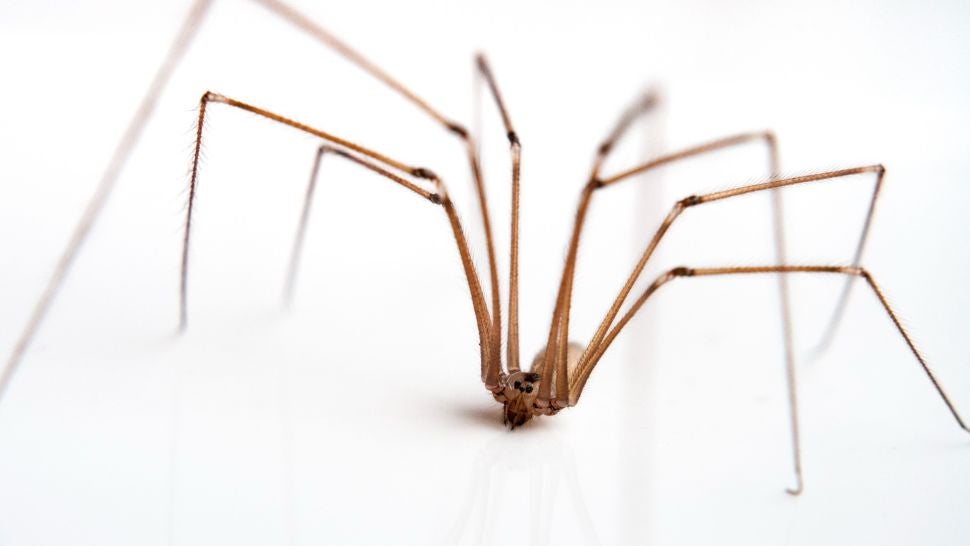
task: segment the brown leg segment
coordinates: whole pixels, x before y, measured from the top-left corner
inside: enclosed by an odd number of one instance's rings
[[[885,170],[881,165],[863,167],[771,181],[699,196],[692,196],[678,202],[669,213],[655,234],[627,282],[623,287],[587,348],[569,383],[568,406],[576,405],[590,373],[618,332],[632,317],[643,302],[658,288],[672,277],[672,273],[659,277],[625,315],[613,330],[609,330],[624,301],[659,243],[672,224],[686,208],[709,202],[758,191],[772,190],[775,195],[775,213],[776,249],[779,259],[785,260],[782,235],[780,237],[781,221],[780,199],[777,195],[779,189],[787,186],[872,172],[881,180]],[[797,393],[787,288],[787,283],[780,283],[786,360],[786,374],[792,430],[792,443],[797,481],[796,486],[787,490],[794,496],[802,491],[800,443],[798,427]],[[784,263],[778,267],[787,267]],[[861,242],[865,240],[864,232]]]
[[[392,180],[428,199],[435,200],[431,193],[418,187],[398,176],[352,155],[339,148],[334,147],[328,144],[324,144],[318,147],[305,195],[299,223],[292,248],[287,275],[287,281],[284,291],[284,302],[289,304],[295,285],[295,280],[302,254],[303,242],[309,218],[309,214],[322,160],[325,154],[330,153],[351,160]]]
[[[609,343],[602,345],[611,325],[624,301],[657,246],[672,224],[686,208],[709,202],[758,191],[771,190],[775,193],[775,228],[777,236],[780,230],[780,198],[776,197],[779,189],[791,185],[831,179],[871,172],[877,174],[876,196],[885,170],[881,165],[869,166],[771,181],[699,196],[691,196],[677,203],[659,227],[640,260],[589,344],[569,384],[569,406],[577,403],[589,374],[619,330],[615,328],[610,332]],[[797,404],[797,394],[790,317],[786,282],[780,282],[786,361],[786,374],[789,397],[790,415],[793,433],[793,451],[798,482],[794,488],[788,489],[791,494],[799,494],[802,486]],[[780,260],[784,262],[783,237],[776,236],[776,249]],[[643,300],[667,280],[662,276],[647,291]],[[622,324],[631,319],[641,301],[623,316]],[[865,240],[867,229],[860,239],[860,249]],[[867,225],[872,213],[871,205]],[[783,263],[778,267],[787,267]]]
[[[443,207],[451,226],[465,273],[471,297],[480,339],[483,378],[490,389],[497,387],[498,379],[497,367],[492,364],[498,359],[492,350],[490,317],[487,306],[457,214],[442,181],[430,170],[405,164],[362,146],[280,115],[216,93],[207,92],[201,99],[185,226],[181,272],[180,299],[181,328],[185,328],[187,316],[187,288],[190,238],[193,207],[197,189],[200,150],[207,105],[211,102],[224,104],[294,128],[327,141],[331,146],[323,149],[354,162]],[[395,173],[391,170],[420,179],[429,180],[435,187],[435,191],[429,191]],[[309,202],[304,204],[304,218],[301,222],[301,233],[304,228]],[[308,199],[312,194],[312,181],[307,193]],[[485,371],[495,369],[494,377]]]
[[[851,276],[846,279],[832,315],[824,332],[821,339],[812,352],[816,355],[823,353],[831,344],[843,316],[852,287],[858,277]],[[884,173],[879,173],[874,188],[860,238],[857,244],[852,262],[852,266],[859,266],[873,219],[876,204],[883,183]]]
[[[493,354],[498,355],[501,344],[501,309],[497,268],[491,224],[490,214],[479,164],[477,148],[473,139],[462,125],[449,119],[412,91],[368,59],[332,34],[288,5],[277,0],[255,0],[273,13],[299,28],[387,86],[424,112],[436,122],[462,140],[472,174],[480,209],[486,241],[491,291],[492,335],[490,340]]]
[[[769,167],[774,175],[777,168],[777,146],[775,136],[768,131],[741,134],[721,139],[664,156],[601,180],[596,178],[596,173],[604,159],[598,158],[594,167],[594,176],[584,189],[580,199],[566,260],[550,331],[548,343],[556,345],[555,357],[547,353],[547,358],[543,365],[543,373],[552,368],[554,358],[556,370],[565,370],[565,348],[568,344],[568,331],[572,289],[581,234],[593,194],[598,189],[618,183],[635,175],[644,173],[661,166],[707,153],[753,142],[763,141],[769,149],[771,161]],[[562,407],[567,401],[565,397],[569,390],[564,384],[562,388],[557,388],[557,403]],[[601,153],[608,153],[614,143],[609,140],[600,147]],[[549,394],[540,390],[540,399]],[[613,132],[611,138],[621,133]],[[561,377],[565,380],[566,373],[562,373]]]
[[[623,304],[656,248],[675,220],[688,208],[702,204],[760,191],[772,190],[794,185],[826,180],[867,173],[881,173],[885,168],[881,165],[866,166],[782,179],[710,193],[699,196],[690,196],[676,203],[655,233],[634,269],[611,306],[590,342],[584,355],[578,366],[576,381],[588,369],[593,358]],[[576,389],[578,383],[571,378],[570,383],[570,406],[580,394]]]
[[[509,292],[507,348],[507,368],[510,373],[520,371],[520,360],[518,326],[518,249],[521,145],[512,123],[490,67],[484,55],[479,54],[476,58],[476,66],[490,90],[500,114],[510,145],[512,168],[512,183]],[[497,322],[492,328],[501,329],[501,323]],[[494,319],[498,321],[498,314]]]
[[[782,322],[782,330],[786,383],[788,393],[790,426],[792,431],[792,449],[796,479],[796,485],[786,491],[792,495],[799,495],[803,488],[801,468],[801,457],[798,411],[798,395],[790,296],[787,275],[778,275],[778,281]],[[780,190],[772,189],[773,219],[776,247],[776,260],[779,265],[787,266],[787,259],[783,228],[783,217],[782,198]]]
[[[598,179],[600,169],[616,143],[624,136],[634,121],[652,111],[659,100],[658,92],[649,89],[639,97],[621,116],[614,127],[598,148],[590,176],[590,182],[583,190],[577,212],[563,273],[558,291],[543,361],[539,373],[544,377],[548,377],[554,366],[557,371],[557,398],[561,398],[561,393],[567,392],[566,352],[568,345],[568,316],[563,327],[561,319],[563,306],[570,298],[567,293],[571,294],[572,276],[570,268],[574,265],[580,230],[584,222],[592,192],[595,188],[594,181]],[[542,381],[540,385],[540,391],[536,401],[541,407],[549,404],[552,385],[549,381]]]
[[[792,434],[792,450],[796,481],[795,486],[785,490],[792,495],[799,495],[803,489],[798,409],[798,393],[790,294],[787,275],[778,275],[779,299],[780,305],[786,384],[789,403],[789,417]],[[783,197],[780,189],[771,189],[773,234],[775,245],[776,263],[783,266],[788,265],[784,225],[784,210]],[[780,178],[780,164],[777,145],[771,147],[772,180]],[[865,233],[863,233],[860,244],[865,240]]]
[[[302,253],[303,244],[313,197],[320,166],[323,156],[333,148],[322,144],[317,150],[306,190],[300,218],[290,257],[284,290],[284,304],[290,306],[292,302],[292,297],[295,286],[296,277]]]
[[[89,201],[64,250],[14,347],[0,375],[0,398],[1,400],[23,356],[53,303],[61,286],[66,278],[74,261],[112,192],[121,172],[153,112],[158,99],[198,31],[212,0],[197,0],[186,17],[176,38],[170,47],[161,65],[152,80],[147,91],[119,141],[95,192]]]
[[[150,118],[157,100],[197,32],[211,4],[212,0],[196,0],[184,21],[178,34],[121,139],[95,193],[89,202],[30,317],[15,345],[0,376],[0,394],[1,398],[23,356],[52,304],[74,260],[112,191],[119,174],[135,146],[142,130]],[[465,147],[477,192],[487,240],[493,312],[496,317],[500,316],[497,272],[488,210],[474,142],[462,126],[448,119],[407,88],[353,49],[288,5],[277,0],[255,0],[274,14],[307,33],[392,89],[462,140]],[[500,346],[500,338],[489,341],[495,347]],[[496,339],[502,334],[497,328]]]
[[[595,350],[591,360],[592,364],[576,375],[574,405],[578,399],[587,380],[595,365],[622,329],[633,317],[648,299],[662,286],[674,278],[747,274],[783,274],[800,273],[823,274],[838,274],[863,278],[871,288],[896,328],[915,357],[954,418],[963,430],[970,432],[970,429],[960,415],[939,381],[915,345],[893,309],[870,273],[863,268],[854,266],[801,266],[776,265],[770,266],[707,268],[693,268],[681,267],[670,270],[657,278],[634,303],[630,309],[610,331],[599,346]],[[799,494],[802,489],[801,461],[800,452],[796,450],[795,457],[796,487],[786,490],[791,494]],[[793,443],[797,450],[799,445],[797,421],[794,421],[792,432],[794,438]]]

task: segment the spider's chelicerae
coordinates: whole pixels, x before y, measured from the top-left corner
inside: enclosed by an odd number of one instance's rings
[[[483,55],[476,58],[477,71],[497,106],[509,141],[511,157],[511,230],[508,304],[503,313],[492,228],[475,139],[464,126],[444,115],[376,65],[307,18],[277,0],[255,0],[282,19],[325,44],[413,104],[463,143],[477,196],[486,240],[488,297],[482,287],[460,219],[443,180],[430,168],[414,165],[245,101],[243,97],[209,91],[202,94],[199,105],[181,261],[180,328],[187,324],[187,285],[190,241],[206,115],[211,107],[226,107],[247,112],[320,139],[320,144],[308,185],[290,262],[287,291],[292,290],[321,158],[329,156],[349,161],[408,191],[444,213],[462,265],[479,338],[481,379],[487,391],[503,406],[502,419],[511,429],[522,425],[534,417],[553,415],[578,403],[588,378],[618,335],[655,292],[674,279],[704,276],[747,275],[777,276],[782,294],[789,398],[797,483],[789,492],[798,493],[802,488],[797,412],[786,280],[790,274],[835,275],[847,278],[836,321],[852,282],[859,277],[880,303],[960,426],[970,432],[869,272],[859,264],[885,171],[883,165],[868,165],[789,178],[780,177],[776,138],[768,131],[739,134],[666,155],[615,174],[604,173],[602,167],[616,145],[636,120],[652,110],[659,98],[649,91],[625,111],[598,149],[578,205],[545,344],[526,368],[520,360],[518,317],[518,240],[521,143],[491,69]],[[595,332],[586,344],[571,342],[569,329],[573,285],[583,229],[591,201],[598,191],[658,167],[754,141],[762,143],[769,151],[771,178],[765,182],[682,198],[667,213]],[[641,294],[632,293],[635,285],[666,233],[686,209],[757,192],[771,192],[774,198],[776,263],[741,267],[675,267],[656,277]],[[781,222],[780,188],[812,183],[833,184],[854,175],[870,175],[876,184],[852,265],[787,265]],[[151,114],[152,107],[198,29],[212,0],[198,0],[125,134],[96,192],[8,361],[0,381],[0,396],[5,390],[115,182],[121,167]]]

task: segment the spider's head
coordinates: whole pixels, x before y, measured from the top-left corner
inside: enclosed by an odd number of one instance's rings
[[[534,402],[538,394],[540,377],[538,373],[521,371],[510,374],[506,379],[504,392],[506,400],[504,407],[504,422],[512,429],[525,423],[533,417]]]

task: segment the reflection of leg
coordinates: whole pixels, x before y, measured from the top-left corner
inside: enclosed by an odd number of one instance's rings
[[[468,492],[464,496],[465,500],[462,504],[454,523],[442,543],[447,546],[458,544],[466,528],[473,509],[481,497],[482,483],[484,481],[483,470],[485,466],[482,460],[481,452],[474,462],[471,478],[468,484]]]
[[[573,507],[573,512],[576,516],[576,522],[583,533],[584,537],[584,542],[588,544],[600,544],[593,523],[585,502],[584,497],[579,484],[576,467],[575,456],[571,448],[564,446],[563,453],[566,476],[565,480]]]
[[[289,373],[288,360],[282,359],[276,364],[277,374],[277,395],[278,413],[277,426],[280,433],[280,451],[282,471],[281,477],[283,524],[287,545],[292,546],[297,544],[297,531],[299,507],[298,502],[298,489],[294,475],[294,434],[293,427],[294,419],[290,404],[291,398],[288,391]]]
[[[474,527],[470,530],[471,536],[477,537],[476,543],[481,544],[490,543],[485,540],[486,529],[489,524],[488,505],[492,501],[490,493],[492,480],[492,471],[501,462],[501,458],[505,455],[501,445],[505,437],[487,443],[478,453],[475,458],[465,500],[452,527],[443,543],[449,546],[462,543],[461,539],[465,534],[470,520],[476,519]],[[473,511],[476,517],[473,519]]]
[[[599,544],[579,486],[573,453],[570,447],[556,436],[536,430],[524,436],[503,434],[485,445],[476,456],[465,501],[459,509],[456,521],[443,544],[496,544],[494,533],[528,535],[530,544],[561,543],[566,536],[571,544],[576,538],[568,535],[574,529],[562,526],[565,521],[579,529],[584,544]],[[555,511],[560,495],[559,483],[564,481],[570,498],[573,511]],[[523,500],[528,502],[528,513],[518,508]],[[504,488],[506,482],[511,482],[512,487]]]
[[[483,497],[485,501],[484,505],[482,523],[481,540],[482,544],[495,544],[495,539],[494,534],[498,527],[498,513],[499,509],[502,505],[501,500],[505,498],[504,493],[507,475],[496,471],[503,468],[503,464],[498,464],[487,469],[485,473],[487,477],[486,482],[486,486]],[[496,476],[497,473],[501,475]]]
[[[564,305],[567,315],[569,299],[566,294],[571,292],[573,273],[571,269],[574,263],[579,241],[579,235],[585,216],[592,190],[592,184],[588,184],[583,192],[574,222],[573,231],[558,291],[546,344],[547,351],[541,368],[532,368],[545,377],[550,377],[553,369],[558,370],[561,384],[559,392],[564,392],[568,384],[565,371],[566,347],[568,343],[568,316],[562,321]],[[598,148],[590,176],[590,181],[598,179],[600,169],[616,143],[623,138],[634,121],[647,115],[654,107],[660,98],[654,90],[648,90],[641,95],[622,115],[612,130]],[[552,384],[546,381],[540,384],[540,391],[538,397],[540,404],[549,404]]]
[[[510,146],[511,162],[511,181],[512,185],[511,206],[510,255],[508,336],[507,341],[507,368],[509,373],[520,371],[520,362],[518,328],[518,257],[520,177],[521,145],[485,56],[479,55],[476,60],[477,69],[488,86],[501,116]],[[493,328],[497,333],[494,337],[496,345],[494,350],[498,353],[501,347],[501,318],[498,305],[493,296]]]

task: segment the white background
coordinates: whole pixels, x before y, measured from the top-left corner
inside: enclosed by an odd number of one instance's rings
[[[481,230],[459,144],[394,94],[254,4],[218,0],[170,85],[46,323],[0,405],[0,544],[692,544],[964,544],[970,534],[970,441],[959,430],[870,292],[858,284],[836,342],[820,360],[808,359],[842,284],[838,278],[794,281],[806,490],[799,499],[782,492],[793,483],[775,281],[769,278],[680,280],[664,289],[603,359],[578,406],[509,434],[479,381],[474,323],[455,249],[440,210],[387,182],[334,160],[323,166],[294,307],[286,313],[278,305],[289,246],[317,141],[216,104],[208,121],[192,255],[189,332],[175,338],[179,242],[198,97],[206,88],[260,105],[441,173],[454,192],[484,276]],[[624,106],[648,84],[663,90],[663,109],[619,149],[606,171],[615,173],[640,158],[738,132],[767,128],[778,132],[786,174],[883,162],[889,170],[864,262],[883,286],[959,407],[970,414],[969,290],[965,281],[970,125],[969,11],[957,2],[676,3],[492,2],[299,3],[301,9],[395,75],[447,115],[472,126],[472,54],[487,51],[523,143],[522,346],[526,362],[542,345],[573,210],[596,146]],[[0,5],[0,347],[6,356],[189,4],[88,2]],[[764,151],[750,145],[629,182],[597,196],[580,256],[573,338],[587,340],[662,214],[680,197],[765,178]],[[690,210],[673,230],[647,276],[675,265],[759,264],[772,261],[768,200],[754,197]],[[786,191],[793,262],[848,263],[873,179],[858,178]],[[483,151],[504,272],[507,260],[508,167],[503,134],[488,104]]]

